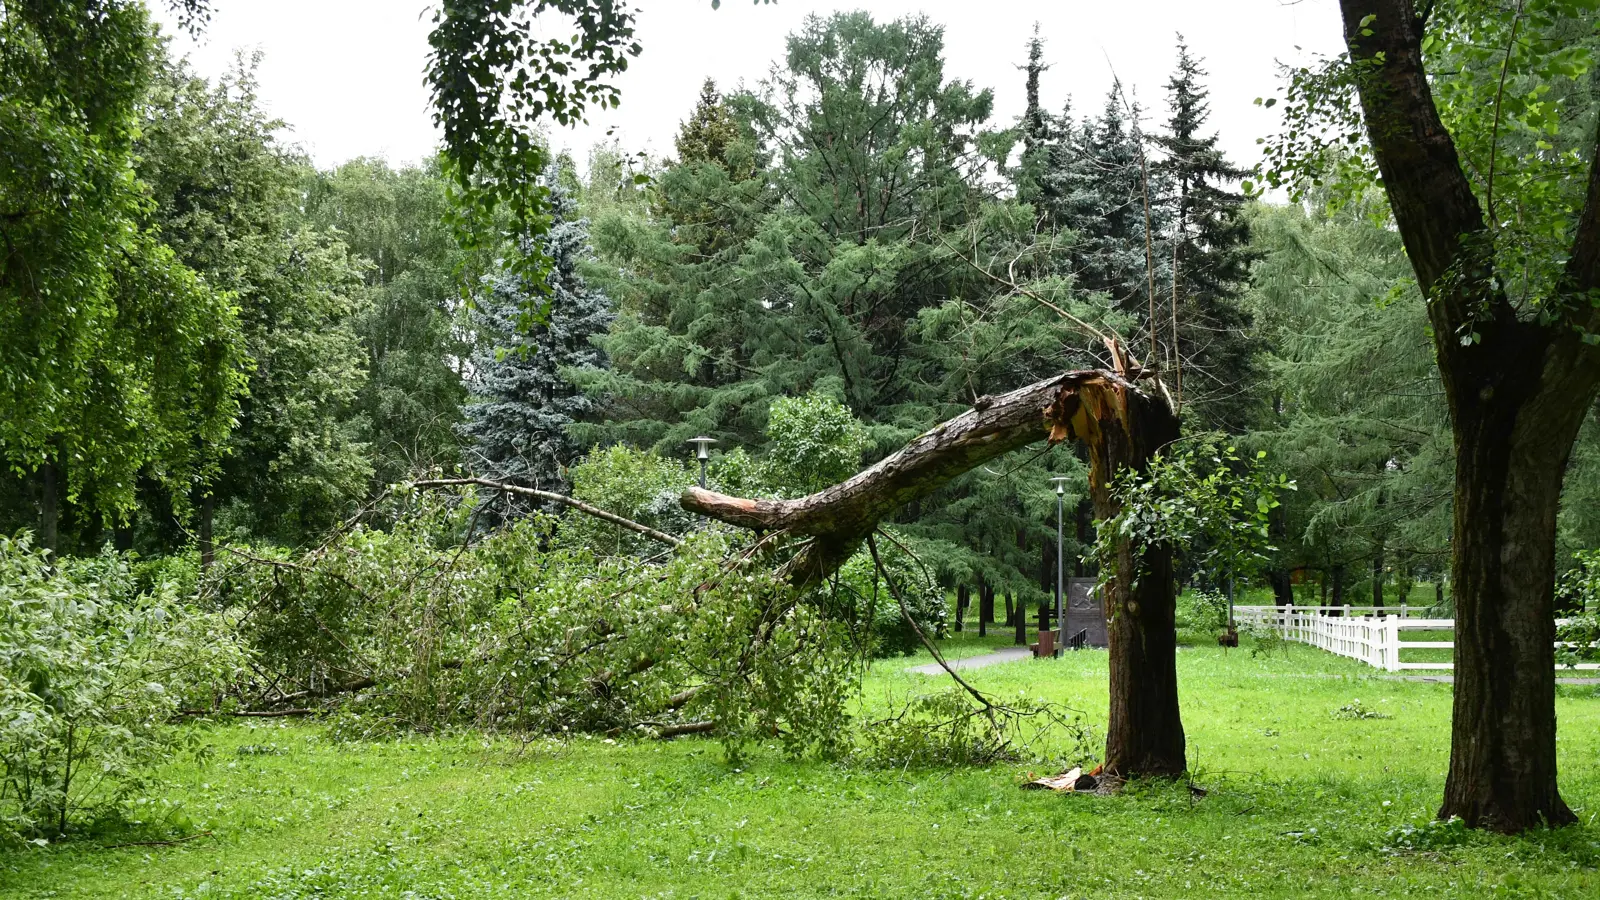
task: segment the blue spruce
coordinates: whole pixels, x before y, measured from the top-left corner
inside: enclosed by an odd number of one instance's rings
[[[592,338],[604,333],[615,316],[605,293],[587,285],[578,271],[579,263],[590,254],[587,219],[576,218],[577,204],[552,167],[547,177],[551,192],[552,226],[534,245],[524,245],[523,253],[540,252],[550,262],[545,284],[537,285],[504,271],[486,280],[488,289],[473,312],[479,348],[473,357],[473,394],[461,432],[468,441],[468,463],[481,477],[551,491],[565,490],[564,472],[578,453],[567,428],[591,409],[591,402],[567,376],[574,369],[606,367],[608,359]],[[543,322],[533,313],[547,308]]]

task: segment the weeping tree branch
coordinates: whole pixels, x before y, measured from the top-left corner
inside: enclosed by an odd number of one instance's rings
[[[429,479],[410,482],[414,487],[427,488],[473,485],[565,505],[581,512],[673,547],[681,547],[682,541],[674,536],[599,508],[570,496],[486,479],[474,478]]]

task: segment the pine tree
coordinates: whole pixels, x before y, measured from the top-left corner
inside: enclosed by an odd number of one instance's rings
[[[1169,117],[1164,135],[1156,139],[1166,155],[1154,168],[1169,192],[1165,203],[1171,226],[1164,254],[1170,273],[1164,307],[1176,324],[1177,340],[1173,380],[1186,401],[1208,424],[1238,431],[1249,416],[1252,398],[1241,387],[1257,382],[1253,343],[1249,336],[1250,319],[1240,300],[1248,285],[1251,260],[1249,227],[1242,213],[1244,197],[1225,186],[1246,174],[1227,161],[1218,147],[1217,134],[1202,134],[1209,115],[1208,92],[1199,80],[1206,74],[1179,35],[1177,69],[1169,80]],[[1163,333],[1172,335],[1171,321]]]
[[[495,276],[474,314],[480,348],[474,355],[474,395],[461,430],[469,442],[469,464],[484,477],[547,490],[562,490],[565,470],[577,453],[567,428],[590,409],[591,401],[570,382],[568,370],[605,367],[607,358],[591,339],[605,332],[614,317],[606,294],[587,285],[578,271],[579,262],[589,253],[587,220],[575,218],[576,205],[554,166],[547,172],[553,221],[547,233],[539,238],[539,251],[552,262],[545,283],[538,289],[507,271]],[[548,307],[548,321],[528,326],[528,310]]]

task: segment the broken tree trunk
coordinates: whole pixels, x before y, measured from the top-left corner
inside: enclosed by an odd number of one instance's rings
[[[791,581],[804,587],[818,582],[844,563],[883,518],[984,462],[1037,441],[1083,440],[1089,448],[1094,509],[1102,519],[1118,512],[1110,488],[1115,475],[1125,467],[1143,472],[1154,453],[1178,436],[1178,420],[1164,397],[1148,393],[1121,375],[1103,371],[1077,371],[1047,379],[1002,395],[980,398],[974,408],[916,438],[903,449],[848,480],[807,497],[790,500],[741,499],[699,488],[688,488],[680,502],[688,511],[753,530],[784,533],[804,541],[785,571]],[[1111,704],[1106,753],[1106,769],[1122,777],[1175,775],[1185,771],[1185,746],[1176,689],[1174,605],[1171,547],[1148,548],[1142,555],[1140,576],[1135,580],[1132,547],[1118,547],[1118,571],[1108,587]]]

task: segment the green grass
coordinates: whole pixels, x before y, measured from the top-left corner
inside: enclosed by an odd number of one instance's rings
[[[994,898],[1263,896],[1600,897],[1600,700],[1592,688],[1561,687],[1559,699],[1561,787],[1585,825],[1514,839],[1426,827],[1439,800],[1448,751],[1449,686],[1378,680],[1371,669],[1302,646],[1270,659],[1197,645],[1179,652],[1179,670],[1191,765],[1209,795],[1195,799],[1184,784],[1136,785],[1117,798],[1023,792],[1017,783],[1049,764],[1033,761],[957,771],[881,771],[848,762],[789,761],[763,747],[742,767],[727,766],[715,742],[516,741],[468,734],[364,744],[334,743],[318,725],[258,723],[214,728],[203,735],[214,749],[208,759],[175,761],[158,800],[138,807],[148,824],[91,840],[0,854],[0,896],[209,898],[770,897]],[[1022,695],[1067,704],[1102,725],[1106,707],[1105,654],[1091,651],[1056,660],[1025,660],[966,673],[974,683],[1003,697]],[[905,694],[942,688],[945,681],[903,672],[926,656],[877,663],[865,688],[869,715]],[[966,632],[950,642],[954,655],[1009,643],[1003,633],[983,642]],[[1333,713],[1355,699],[1390,718],[1339,719]],[[107,846],[201,831],[211,834],[172,846]],[[1047,758],[1064,748],[1046,742],[1035,750]]]

